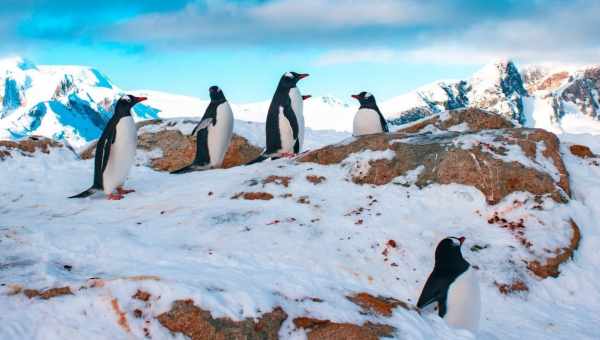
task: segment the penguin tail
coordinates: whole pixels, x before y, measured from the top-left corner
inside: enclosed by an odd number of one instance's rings
[[[256,158],[253,160],[252,160],[245,164],[246,166],[255,164],[260,163],[264,161],[269,158],[271,158],[264,154],[261,154]]]
[[[208,164],[204,165],[192,164],[171,172],[169,173],[172,174],[182,174],[197,171],[202,171],[210,169],[212,167]]]
[[[98,189],[94,187],[92,187],[76,195],[68,197],[69,199],[76,198],[84,198],[88,197],[92,195],[98,191]]]

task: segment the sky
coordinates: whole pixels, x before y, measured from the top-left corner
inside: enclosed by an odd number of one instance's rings
[[[587,0],[470,0],[214,0],[78,1],[0,0],[0,57],[22,56],[38,64],[72,64],[94,66],[104,73],[123,89],[151,89],[206,98],[208,86],[219,85],[232,102],[250,102],[270,99],[281,74],[291,70],[312,75],[301,83],[302,92],[314,95],[332,95],[349,101],[350,94],[365,90],[374,93],[378,98],[387,99],[440,79],[466,79],[483,65],[498,59],[510,58],[519,64],[587,64],[600,62],[600,36],[597,21],[600,16],[600,1]]]

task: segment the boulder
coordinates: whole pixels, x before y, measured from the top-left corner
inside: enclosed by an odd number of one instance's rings
[[[32,156],[36,151],[40,151],[44,153],[49,153],[51,148],[60,148],[65,147],[65,145],[50,138],[38,136],[30,136],[25,139],[17,141],[4,140],[0,140],[0,161],[12,156],[15,151],[22,155],[28,156]]]
[[[175,333],[181,333],[194,340],[198,340],[213,339],[218,340],[222,339],[235,340],[273,340],[278,339],[278,333],[282,324],[287,318],[287,314],[280,308],[276,308],[272,311],[264,314],[256,321],[252,318],[247,318],[240,321],[234,321],[228,318],[213,318],[210,312],[195,306],[192,300],[177,300],[172,305],[171,309],[167,312],[160,314],[157,318],[161,325]]]
[[[383,324],[378,324],[370,322],[366,322],[362,325],[358,325],[349,323],[339,323],[326,320],[322,320],[305,317],[300,317],[293,320],[295,327],[307,330],[307,336],[308,340],[378,340],[382,337],[393,337],[396,330],[394,327]]]
[[[196,147],[196,137],[183,133],[180,127],[186,125],[192,128],[199,121],[191,120],[162,120],[149,120],[138,123],[138,149],[148,152],[157,152],[151,155],[148,165],[158,171],[173,171],[183,167],[191,163],[195,157]],[[223,163],[223,168],[229,168],[245,164],[254,159],[262,153],[262,148],[253,145],[245,138],[234,133]],[[92,144],[81,153],[81,158],[88,159],[94,156],[95,148],[95,144]]]
[[[569,176],[560,154],[558,138],[552,133],[539,129],[514,128],[510,122],[497,115],[474,109],[450,111],[445,118],[441,115],[394,133],[363,136],[347,143],[328,146],[308,153],[299,159],[300,162],[312,162],[325,165],[334,164],[349,165],[351,181],[358,184],[384,185],[400,177],[414,177],[407,185],[414,184],[421,188],[434,183],[443,184],[455,183],[474,186],[484,194],[489,204],[496,204],[509,194],[521,191],[550,196],[557,202],[565,202],[570,198]],[[441,130],[434,133],[418,133],[428,126]],[[374,151],[387,154],[379,158],[370,156]],[[460,125],[464,131],[446,131]]]

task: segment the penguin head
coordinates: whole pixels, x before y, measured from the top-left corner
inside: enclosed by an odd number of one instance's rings
[[[211,86],[209,89],[209,93],[211,101],[214,102],[225,101],[226,99],[222,90],[222,89],[217,86]]]
[[[282,86],[286,88],[291,88],[295,87],[300,80],[309,76],[309,74],[303,73],[289,72],[287,72],[282,75],[280,82],[280,86]]]
[[[117,102],[115,108],[115,113],[125,115],[130,114],[130,111],[133,106],[143,101],[147,100],[147,97],[139,97],[127,94],[121,96]]]
[[[454,267],[461,264],[465,261],[462,255],[461,251],[461,247],[465,240],[465,237],[447,237],[438,243],[435,253],[435,260],[436,266],[450,267]]]
[[[365,91],[363,91],[358,94],[352,95],[352,98],[354,98],[358,100],[361,105],[361,106],[368,107],[376,105],[375,97],[370,93]]]

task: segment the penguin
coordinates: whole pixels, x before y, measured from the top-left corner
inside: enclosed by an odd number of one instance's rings
[[[189,165],[181,169],[171,172],[173,174],[179,174],[193,171],[197,171],[221,167],[224,157],[232,138],[234,119],[232,110],[221,89],[217,86],[213,86],[208,89],[211,100],[201,120],[193,130],[192,135],[196,134],[196,153],[194,161]]]
[[[248,165],[260,162],[271,157],[291,156],[300,152],[303,146],[305,125],[303,113],[303,101],[304,99],[297,86],[298,81],[310,75],[293,72],[286,72],[281,78],[273,97],[267,114],[266,125],[266,149],[264,153],[254,160],[248,163]]]
[[[117,102],[115,106],[114,113],[104,129],[102,134],[96,145],[95,160],[94,177],[92,186],[88,189],[81,193],[68,198],[82,198],[90,196],[99,190],[103,190],[109,200],[120,200],[125,195],[135,190],[124,190],[122,186],[134,162],[137,144],[137,129],[131,113],[133,106],[147,99],[146,97],[138,97],[131,95],[124,95]]]
[[[438,303],[438,315],[446,320],[447,324],[455,328],[467,329],[475,333],[478,329],[480,317],[481,301],[479,285],[477,275],[472,267],[462,256],[461,247],[465,240],[465,237],[449,237],[442,240],[437,246],[435,253],[435,263],[434,268],[426,282],[417,303],[417,308],[423,308],[434,302]]]
[[[354,118],[353,127],[353,135],[358,136],[378,133],[389,132],[387,123],[377,105],[374,97],[371,93],[363,91],[358,94],[351,96],[359,101],[360,107]]]

